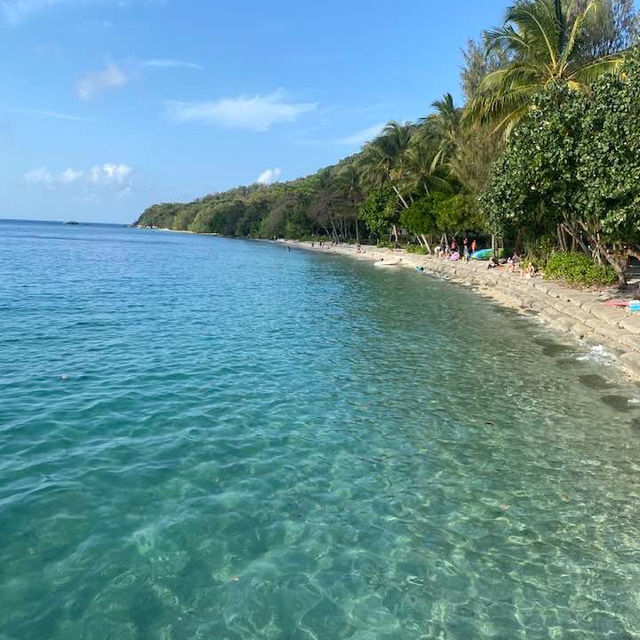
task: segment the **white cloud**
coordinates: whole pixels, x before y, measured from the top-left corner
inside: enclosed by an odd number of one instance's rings
[[[40,167],[42,168],[35,169],[27,173],[23,176],[25,182],[33,184],[41,184],[49,186],[54,182],[54,178],[52,174],[48,171],[46,167]]]
[[[187,68],[197,70],[201,70],[205,67],[201,65],[189,62],[171,59],[148,59],[150,60],[145,60],[141,63],[141,67],[146,68]]]
[[[100,166],[95,166],[90,169],[87,176],[89,181],[95,184],[110,184],[114,183],[121,184],[132,174],[133,170],[130,166],[122,164],[104,164]]]
[[[169,115],[175,122],[189,122],[198,121],[226,127],[256,131],[266,131],[273,125],[277,123],[290,123],[296,121],[301,114],[317,109],[317,103],[296,103],[288,101],[284,92],[279,90],[267,95],[243,96],[235,98],[225,98],[210,102],[174,102],[169,105]]]
[[[11,113],[30,115],[48,118],[55,119],[79,122],[97,122],[96,119],[86,117],[46,110],[22,108],[10,108],[6,110]]]
[[[282,174],[282,170],[279,168],[272,169],[268,169],[263,172],[259,176],[256,181],[258,184],[267,185],[272,183],[278,181]]]
[[[58,174],[51,173],[45,166],[26,173],[23,177],[24,181],[31,184],[39,184],[49,187],[57,185],[70,185],[76,183],[80,183],[102,186],[117,185],[126,189],[131,189],[131,181],[133,170],[130,166],[123,164],[108,164],[97,165],[87,170],[77,170],[70,167]]]
[[[69,168],[59,174],[58,179],[60,183],[66,184],[70,184],[78,180],[83,177],[84,173],[83,171],[77,171],[71,168]]]
[[[128,76],[114,63],[109,63],[103,70],[87,74],[79,82],[76,88],[76,92],[79,97],[84,100],[90,100],[106,90],[120,88],[127,84],[129,80]]]
[[[383,123],[377,124],[357,132],[349,136],[339,139],[337,143],[352,146],[357,146],[362,145],[381,134],[385,126]]]

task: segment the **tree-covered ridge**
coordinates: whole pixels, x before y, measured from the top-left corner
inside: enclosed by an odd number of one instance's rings
[[[430,252],[439,239],[468,233],[498,235],[507,246],[540,253],[542,249],[581,250],[618,269],[622,252],[637,253],[640,240],[640,185],[637,160],[640,155],[640,59],[631,46],[637,41],[638,18],[631,0],[517,0],[506,12],[504,24],[467,43],[461,80],[466,104],[458,107],[449,93],[431,105],[431,112],[417,122],[389,122],[382,133],[354,155],[303,179],[268,186],[252,185],[210,195],[190,203],[157,204],[143,213],[137,225],[239,236],[299,238],[321,236],[337,241],[386,240],[414,242]]]

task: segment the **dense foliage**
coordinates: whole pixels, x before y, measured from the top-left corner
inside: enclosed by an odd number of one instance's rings
[[[525,249],[543,263],[553,251],[581,251],[595,264],[609,263],[623,280],[620,258],[624,253],[638,255],[640,239],[640,58],[631,48],[637,41],[638,18],[631,0],[517,0],[507,10],[504,24],[467,43],[461,80],[466,106],[458,107],[449,93],[433,103],[431,112],[416,123],[389,122],[382,133],[358,153],[312,175],[291,182],[241,187],[186,203],[159,204],[144,211],[137,225],[239,236],[270,238],[328,238],[336,242],[409,243],[428,253],[443,240],[470,233],[484,245],[498,238],[508,247]]]
[[[640,55],[636,52],[629,56],[621,76],[605,75],[593,85],[591,95],[575,92],[563,85],[555,85],[536,97],[535,106],[514,132],[505,151],[496,163],[490,188],[482,197],[483,209],[492,228],[505,237],[516,238],[516,244],[529,244],[557,232],[560,249],[580,249],[620,271],[620,253],[634,252],[640,241]]]
[[[611,266],[605,265],[599,265],[584,253],[568,252],[564,253],[555,253],[550,256],[545,267],[545,278],[559,280],[571,284],[583,284],[588,286],[603,285],[611,285],[617,281],[617,274]]]

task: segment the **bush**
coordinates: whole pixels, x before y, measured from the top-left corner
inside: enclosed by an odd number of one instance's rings
[[[549,279],[561,280],[570,284],[577,284],[589,286],[600,285],[610,285],[617,282],[617,276],[615,271],[611,266],[599,265],[588,255],[580,253],[568,252],[570,253],[554,253],[548,260],[545,271],[545,277]]]
[[[409,245],[406,249],[408,253],[423,255],[427,255],[429,253],[426,247],[418,245]]]

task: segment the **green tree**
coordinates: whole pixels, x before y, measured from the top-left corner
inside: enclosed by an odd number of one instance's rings
[[[381,239],[387,235],[391,227],[395,227],[399,221],[399,217],[397,203],[397,199],[394,193],[388,189],[377,189],[370,192],[359,208],[359,216],[365,223],[371,235],[377,239]]]
[[[507,10],[504,26],[488,31],[487,40],[488,51],[500,50],[508,56],[509,64],[488,74],[480,84],[477,94],[470,102],[467,109],[468,116],[475,120],[490,120],[496,123],[496,129],[509,133],[513,127],[527,112],[532,104],[533,97],[549,85],[562,83],[574,90],[587,92],[592,82],[605,73],[618,71],[625,57],[618,53],[596,58],[587,57],[582,43],[587,32],[586,28],[600,4],[598,0],[591,0],[580,12],[575,7],[575,1],[570,3],[565,0],[521,0]]]

